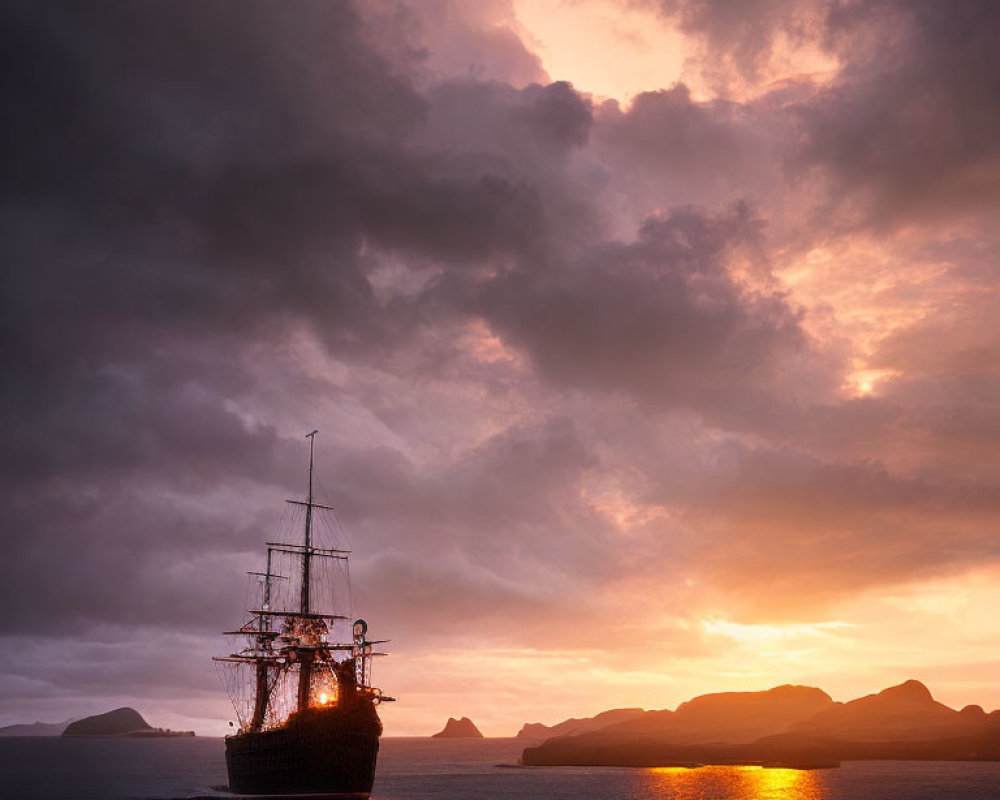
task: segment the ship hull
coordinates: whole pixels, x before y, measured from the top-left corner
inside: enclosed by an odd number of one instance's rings
[[[310,794],[334,798],[368,798],[373,786],[380,739],[376,733],[345,729],[333,715],[317,715],[311,719],[296,725],[255,733],[245,733],[226,738],[226,758],[231,792],[237,794],[282,796]]]

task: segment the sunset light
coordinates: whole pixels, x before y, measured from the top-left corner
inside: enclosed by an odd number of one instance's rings
[[[849,626],[840,622],[805,623],[782,625],[752,625],[735,623],[722,620],[703,620],[702,624],[709,633],[721,635],[741,644],[749,644],[764,648],[774,646],[784,642],[788,643],[798,640],[819,637]]]

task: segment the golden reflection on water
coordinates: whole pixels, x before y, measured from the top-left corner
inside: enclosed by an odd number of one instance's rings
[[[694,768],[673,767],[653,768],[642,771],[644,795],[664,800],[705,800],[709,798],[723,800],[824,800],[827,796],[817,771],[747,766],[707,766]]]

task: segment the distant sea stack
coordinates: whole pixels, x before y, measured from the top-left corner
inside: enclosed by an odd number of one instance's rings
[[[449,718],[443,730],[433,735],[432,738],[484,738],[482,734],[471,720],[467,717],[462,717],[461,719]]]
[[[138,712],[129,707],[123,707],[103,714],[83,718],[68,725],[63,732],[62,736],[119,736],[142,731],[152,731],[153,729]]]

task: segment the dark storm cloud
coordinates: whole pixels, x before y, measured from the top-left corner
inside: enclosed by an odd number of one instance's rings
[[[20,610],[5,624],[6,631],[42,636],[78,633],[97,623],[188,628],[203,625],[205,608],[226,604],[242,595],[242,570],[257,567],[244,553],[252,544],[263,540],[275,521],[270,508],[258,512],[252,523],[235,514],[183,502],[185,497],[156,486],[134,486],[135,478],[89,482],[69,474],[51,479],[47,488],[31,490],[25,497],[8,497],[5,519],[13,531],[27,531],[27,535],[9,537],[8,554],[20,568],[8,576],[0,590],[3,601]]]
[[[372,305],[369,285],[359,270],[360,226],[350,198],[364,185],[364,161],[421,116],[423,103],[404,78],[362,42],[361,22],[347,4],[303,4],[294,20],[257,4],[197,3],[139,7],[127,2],[93,6],[10,4],[3,11],[4,148],[10,168],[3,195],[3,331],[4,529],[13,568],[2,586],[4,603],[18,610],[5,629],[45,635],[79,633],[100,622],[157,628],[203,624],[205,609],[243,595],[230,578],[245,566],[228,556],[266,538],[267,515],[247,523],[203,501],[220,482],[285,483],[295,474],[272,427],[244,422],[226,402],[260,382],[241,338],[274,337],[290,318],[313,319],[329,341],[357,338]],[[361,136],[368,147],[349,148]]]
[[[299,193],[276,196],[289,176],[306,171],[299,154],[336,137],[397,127],[420,106],[413,94],[364,48],[355,45],[358,23],[346,5],[302,7],[313,23],[299,28],[299,40],[266,55],[260,50],[282,20],[271,21],[254,6],[235,16],[233,4],[193,4],[143,9],[124,3],[88,8],[54,5],[39,13],[28,5],[8,7],[5,45],[6,151],[14,169],[5,204],[4,341],[12,381],[5,381],[9,439],[23,445],[8,453],[10,464],[29,466],[37,457],[72,470],[64,451],[75,448],[93,461],[132,447],[142,461],[162,457],[157,470],[178,463],[145,440],[179,441],[164,415],[204,428],[215,445],[173,453],[190,468],[210,452],[234,454],[219,437],[241,426],[219,406],[218,399],[248,379],[224,363],[225,335],[266,326],[322,285],[338,321],[364,302],[367,285],[357,272],[356,247],[334,213],[329,232]],[[321,270],[303,255],[303,239],[314,240],[322,226],[339,269]],[[303,83],[326,85],[337,112],[302,103]],[[329,79],[343,72],[384,92],[385,105],[375,108],[353,82]],[[285,246],[272,241],[278,211],[286,222],[296,222]],[[179,355],[163,352],[177,335],[190,337]],[[305,52],[318,57],[317,72],[300,68]],[[294,154],[280,167],[271,158],[279,147]]]
[[[603,621],[609,595],[629,579],[680,586],[689,574],[730,589],[746,609],[803,613],[856,589],[964,567],[991,554],[975,527],[995,515],[992,475],[972,467],[948,480],[906,449],[926,435],[973,445],[996,411],[979,324],[989,322],[991,302],[967,300],[977,323],[940,313],[884,339],[871,365],[907,372],[878,397],[845,400],[838,394],[848,361],[841,346],[805,332],[808,315],[772,276],[772,219],[792,231],[776,198],[786,175],[813,189],[806,212],[847,210],[858,197],[880,196],[885,219],[916,220],[931,186],[951,208],[988,208],[994,197],[975,171],[994,160],[991,52],[982,39],[993,14],[964,3],[946,20],[929,4],[860,3],[795,10],[786,2],[663,4],[665,11],[715,48],[733,46],[719,64],[751,81],[764,72],[776,40],[822,31],[845,68],[826,89],[805,83],[747,103],[695,101],[683,85],[598,107],[568,82],[544,84],[540,63],[486,7],[448,18],[405,6],[315,2],[286,6],[212,1],[193,3],[6,4],[0,34],[7,181],[0,191],[0,337],[5,547],[13,568],[0,587],[0,603],[19,610],[3,632],[34,640],[30,665],[0,664],[10,686],[34,686],[27,672],[67,641],[87,662],[36,676],[53,691],[97,689],[106,665],[129,692],[158,679],[169,646],[152,643],[126,664],[119,643],[140,628],[173,642],[239,619],[244,570],[277,523],[269,508],[301,488],[305,449],[296,426],[325,428],[319,470],[346,527],[365,547],[359,603],[407,632],[429,625],[448,636],[592,647],[605,629],[574,625],[585,611]],[[895,32],[882,64],[863,26]],[[762,587],[758,571],[771,567],[785,577]],[[795,232],[810,243],[831,234],[816,227]],[[956,546],[943,555],[935,543],[947,533]]]
[[[898,225],[908,220],[930,221],[947,209],[960,214],[997,204],[995,175],[1000,137],[1000,111],[995,100],[1000,88],[995,41],[1000,30],[1000,16],[994,3],[971,0],[944,4],[930,0],[868,0],[793,2],[786,0],[757,0],[753,2],[664,0],[657,5],[667,19],[701,40],[706,48],[699,68],[717,85],[724,86],[734,78],[757,79],[784,41],[792,46],[812,41],[841,64],[833,81],[815,97],[797,106],[802,122],[800,147],[790,151],[789,166],[796,172],[817,167],[831,182],[831,191],[819,213],[823,222],[860,226]]]
[[[445,82],[429,91],[430,143],[464,152],[467,157],[476,154],[484,161],[476,165],[482,170],[484,164],[511,170],[525,170],[525,161],[540,165],[587,142],[593,121],[589,102],[582,97],[567,82],[558,82],[543,86],[535,84],[519,90],[505,84],[495,83],[485,84],[466,80]]]
[[[393,353],[421,330],[478,314],[470,297],[439,306],[434,295],[382,307],[367,278],[370,244],[459,270],[504,256],[529,269],[529,256],[551,246],[540,197],[559,193],[558,180],[540,177],[544,164],[587,142],[590,106],[565,83],[511,90],[496,84],[456,84],[424,98],[402,74],[407,64],[386,61],[349,4],[305,4],[292,17],[256,4],[205,3],[142,8],[126,2],[95,7],[11,5],[5,9],[5,147],[14,168],[5,189],[3,304],[5,529],[14,535],[7,552],[19,569],[2,585],[3,602],[20,610],[6,631],[60,637],[100,623],[156,629],[201,627],[205,608],[228,608],[238,616],[240,554],[267,538],[268,514],[242,519],[228,488],[298,483],[301,448],[235,412],[230,400],[258,392],[267,380],[247,343],[280,342],[303,323],[338,357],[411,372]],[[466,554],[478,550],[469,532],[480,532],[501,502],[494,473],[535,477],[516,505],[523,536],[536,535],[560,521],[527,512],[568,476],[527,441],[523,462],[504,467],[486,450],[448,475],[411,475],[416,490],[399,494],[387,462],[334,463],[330,483],[354,488],[363,474],[377,490],[367,517],[386,521],[386,546],[415,512],[428,546],[444,546],[452,536]],[[407,144],[422,123],[459,112],[450,99],[462,95],[495,123],[456,154],[446,140]],[[461,563],[436,576],[428,563],[419,582],[440,576],[442,589],[476,592]],[[499,582],[484,595],[483,608],[523,590]],[[553,451],[576,457],[569,434],[557,434]],[[519,163],[528,150],[539,168],[534,176]],[[373,492],[361,485],[347,512]],[[518,449],[502,437],[494,447]]]
[[[187,525],[160,511],[145,527],[113,502],[123,482],[143,481],[134,501],[159,487],[195,494],[237,476],[259,484],[288,483],[291,447],[270,428],[240,419],[229,402],[267,381],[245,348],[248,341],[280,342],[296,324],[314,331],[332,356],[407,375],[416,368],[399,354],[457,323],[479,317],[530,359],[543,383],[639,396],[647,402],[710,407],[715,396],[746,393],[766,398],[782,359],[807,347],[796,313],[780,294],[748,290],[728,273],[727,258],[741,249],[755,260],[761,222],[743,205],[719,214],[688,208],[646,221],[634,242],[605,241],[570,157],[588,143],[594,123],[590,104],[565,82],[519,89],[465,79],[419,90],[405,75],[420,53],[407,48],[387,56],[385,45],[406,32],[372,30],[348,3],[309,3],[290,16],[256,4],[202,3],[145,9],[126,2],[95,7],[13,5],[6,8],[5,144],[14,166],[3,217],[8,267],[4,275],[6,471],[27,500],[14,505],[16,528],[27,525],[32,503],[47,503],[49,519],[22,553],[36,574],[61,571],[57,541],[69,529],[92,546],[94,563],[74,573],[74,614],[114,615],[106,585],[88,592],[105,552],[126,560],[156,541],[153,552],[188,551],[193,545],[183,530],[215,528],[213,516],[193,509]],[[381,251],[432,264],[438,276],[421,292],[382,303],[367,275]],[[608,121],[608,142],[642,142],[665,123],[657,107],[671,98],[648,96],[626,116]],[[678,88],[670,105],[702,129],[718,131],[703,159],[728,148],[724,124],[707,122]],[[428,528],[437,522],[446,472],[405,507],[428,510]],[[512,525],[480,489],[467,491],[500,531]],[[533,481],[537,499],[566,475],[553,468]],[[129,614],[148,615],[161,596],[153,589]],[[140,565],[116,570],[120,581],[144,582]],[[36,615],[58,629],[60,601]],[[659,146],[660,155],[689,150],[683,138]],[[15,601],[31,589],[18,581],[5,589]],[[373,483],[392,486],[394,470],[372,474]],[[490,462],[459,470],[506,473]],[[486,523],[480,519],[458,518],[473,531]],[[406,511],[389,500],[372,506]]]
[[[605,574],[610,543],[600,519],[578,501],[584,479],[601,462],[570,419],[553,418],[528,426],[512,428],[490,438],[452,462],[428,473],[395,452],[383,449],[348,452],[330,462],[337,481],[331,497],[347,526],[370,551],[381,554],[363,567],[366,573],[385,576],[396,588],[392,595],[370,600],[377,605],[393,609],[393,617],[413,618],[435,614],[459,595],[470,619],[453,619],[452,627],[461,627],[502,607],[526,607],[533,603],[557,606],[568,600],[554,595],[556,573],[594,578]]]
[[[1000,60],[995,43],[1000,27],[1000,11],[995,4],[968,0],[952,3],[870,1],[833,5],[827,21],[827,40],[845,65],[831,87],[801,110],[808,137],[800,157],[803,163],[822,167],[833,183],[830,206],[854,225],[895,225],[916,220],[923,222],[996,208],[998,198],[994,176],[1000,152],[1000,110],[995,99],[1000,91]]]
[[[777,37],[784,34],[792,45],[800,44],[808,38],[825,3],[821,0],[710,0],[656,0],[656,5],[668,18],[678,23],[681,29],[704,40],[705,47],[701,67],[713,81],[724,87],[728,81],[725,71],[734,69],[745,78],[757,78],[771,59]]]
[[[753,119],[740,105],[725,102],[696,103],[685,85],[679,84],[668,90],[640,93],[626,112],[621,112],[616,105],[608,104],[601,119],[601,139],[617,169],[626,168],[628,158],[641,165],[632,179],[640,180],[642,172],[652,176],[662,197],[664,185],[680,184],[682,196],[696,197],[702,202],[719,194],[719,184],[732,191],[760,193],[769,169],[762,133],[753,129]]]
[[[695,209],[677,210],[667,218],[646,220],[633,244],[612,243],[593,250],[579,261],[507,274],[487,289],[482,303],[485,314],[508,339],[525,347],[535,358],[543,375],[569,384],[631,392],[657,401],[683,405],[716,395],[723,387],[736,392],[774,380],[769,370],[784,351],[791,352],[806,344],[796,316],[779,294],[757,295],[743,290],[724,265],[734,249],[754,247],[759,223],[744,205],[727,214],[711,218]]]
[[[202,463],[208,452],[236,454],[221,438],[241,425],[216,402],[250,382],[245,367],[233,363],[239,334],[271,336],[292,318],[308,320],[332,348],[367,351],[386,337],[405,335],[398,322],[380,317],[359,255],[366,235],[389,245],[475,259],[531,240],[541,212],[532,187],[483,170],[456,177],[431,174],[432,163],[392,142],[422,117],[426,104],[399,73],[364,44],[360,22],[347,4],[306,4],[292,18],[255,6],[214,3],[145,8],[113,3],[90,9],[56,5],[39,14],[28,5],[7,7],[5,147],[13,167],[3,221],[8,266],[4,274],[4,351],[11,375],[6,391],[9,460],[19,474],[33,474],[37,459],[70,470],[79,459],[130,459],[118,449],[136,448],[136,459],[164,456],[157,470]],[[547,147],[578,140],[588,117],[571,89],[533,87],[512,114]],[[202,427],[203,452],[178,445],[171,457],[141,439],[181,443],[165,416]]]
[[[422,72],[429,81],[454,77],[485,82],[497,82],[519,87],[534,83],[548,83],[548,78],[537,54],[530,51],[515,30],[516,19],[508,4],[501,2],[466,3],[461,0],[423,0],[418,6],[410,7],[397,3],[366,5],[366,14],[377,22],[385,13],[392,17],[405,16],[408,22],[403,29],[407,36],[407,44],[426,58]]]

